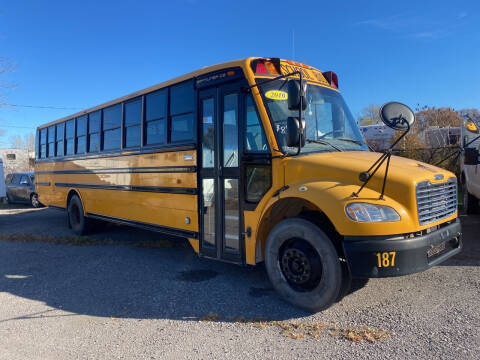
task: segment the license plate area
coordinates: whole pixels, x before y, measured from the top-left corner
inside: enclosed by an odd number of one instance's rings
[[[459,243],[457,239],[456,238],[454,239],[448,240],[434,246],[430,247],[427,251],[427,257],[429,261],[431,261],[448,252],[456,248],[457,248]]]

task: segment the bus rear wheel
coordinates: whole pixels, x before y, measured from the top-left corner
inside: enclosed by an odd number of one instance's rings
[[[287,301],[296,306],[308,311],[317,312],[325,309],[332,305],[338,297],[342,286],[342,268],[337,252],[332,242],[322,230],[312,223],[304,219],[298,218],[292,218],[281,221],[273,228],[267,239],[265,254],[265,264],[270,281],[278,293]]]
[[[80,199],[77,195],[73,195],[68,205],[68,221],[71,228],[73,232],[77,235],[85,235],[90,229],[90,219],[86,218],[84,214],[84,211],[82,203]]]

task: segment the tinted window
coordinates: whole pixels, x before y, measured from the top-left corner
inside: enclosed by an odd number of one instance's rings
[[[146,95],[146,119],[147,121],[165,117],[167,112],[167,89],[159,91]]]
[[[77,118],[77,136],[87,135],[86,134],[87,130],[87,115]]]
[[[20,179],[20,184],[29,184],[29,181],[27,176],[26,175],[22,175]]]
[[[193,83],[194,82],[190,81],[185,83],[171,87],[171,99],[170,112],[173,116],[173,114],[179,114],[193,111],[194,93],[193,87]]]
[[[55,155],[55,126],[50,126],[48,129],[48,157],[54,157]]]
[[[96,133],[94,134],[90,134],[89,137],[89,152],[96,152],[100,151],[100,133]]]
[[[47,145],[47,128],[40,130],[40,158],[46,158],[47,154],[46,152],[47,148],[46,143]]]
[[[51,143],[49,143],[48,146],[48,151],[49,157],[54,157],[55,155],[55,142]]]
[[[134,124],[139,124],[141,119],[141,99],[138,99],[132,102],[125,103],[124,107],[125,115],[125,126],[136,125]]]
[[[103,140],[104,144],[103,145],[103,149],[106,150],[116,149],[120,148],[120,144],[121,134],[120,128],[116,129],[104,131],[104,136]]]
[[[75,120],[73,119],[66,122],[66,137],[65,141],[66,145],[66,155],[70,155],[74,154],[75,144],[74,133],[75,135]]]
[[[10,184],[12,181],[12,177],[14,176],[10,174],[6,176],[5,182],[6,184]]]
[[[89,133],[95,133],[100,132],[100,127],[101,113],[102,112],[99,111],[89,114]]]
[[[66,148],[66,155],[70,155],[74,154],[74,149],[75,139],[73,138],[69,139],[67,139],[65,140]]]
[[[140,146],[140,138],[141,130],[140,126],[141,118],[141,111],[142,103],[141,99],[136,99],[135,101],[129,102],[124,104],[125,120],[125,147],[133,147]]]
[[[14,173],[13,178],[11,183],[15,185],[18,185],[20,182],[20,176],[19,174],[15,174]]]
[[[86,136],[82,136],[77,138],[77,152],[78,154],[87,152],[86,151]]]
[[[265,193],[270,189],[272,181],[271,178],[271,166],[253,165],[248,165],[246,168],[246,176],[247,192],[246,201],[255,203],[259,202]]]
[[[46,128],[41,130],[40,131],[40,139],[42,144],[46,144],[47,143],[46,139],[47,141],[47,130]]]
[[[66,138],[72,138],[74,137],[75,127],[74,119],[73,119],[66,122]]]
[[[151,145],[149,144],[166,143],[166,118],[161,120],[151,121],[147,122],[146,129],[146,144]]]
[[[57,141],[56,146],[56,156],[63,156],[64,154],[64,142],[62,141]]]
[[[55,140],[55,126],[50,126],[48,129],[48,142],[54,142]],[[43,129],[42,131],[44,131]]]
[[[114,106],[107,108],[103,110],[103,128],[104,130],[113,129],[121,126],[121,104],[119,104]]]
[[[141,131],[140,125],[133,125],[135,126],[130,126],[125,128],[126,136],[125,134],[126,142],[126,144],[125,142],[126,147],[131,147],[140,146],[140,129]]]
[[[168,91],[165,89],[146,95],[145,99],[146,103],[146,125],[145,130],[146,134],[145,137],[147,145],[163,143],[167,143],[167,129],[166,131],[167,122],[166,118],[167,114],[167,97]]]
[[[172,116],[172,129],[171,140],[172,142],[186,140],[190,140],[194,138],[193,129],[193,113],[188,114],[176,116]]]
[[[61,123],[56,125],[56,140],[63,140],[64,136],[64,131],[65,123]]]

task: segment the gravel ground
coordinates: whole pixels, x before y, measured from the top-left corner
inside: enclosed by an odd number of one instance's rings
[[[466,249],[452,260],[422,273],[392,279],[372,279],[366,283],[356,280],[354,291],[326,311],[312,315],[292,307],[279,299],[271,287],[262,266],[245,268],[198,258],[182,241],[176,242],[177,246],[140,247],[141,242],[166,238],[157,234],[125,227],[110,226],[94,236],[99,240],[112,239],[115,245],[78,246],[41,242],[0,241],[0,359],[145,358],[187,359],[212,358],[294,359],[298,358],[381,359],[480,359],[480,241],[478,235],[480,216],[462,217]],[[25,234],[24,238],[42,240],[41,236],[55,237],[72,236],[65,223],[65,214],[55,209],[0,209],[0,234]],[[355,342],[344,338],[353,334],[348,328],[358,329],[362,326],[370,326],[369,334],[381,334],[381,329],[387,330],[387,337],[376,341]],[[317,331],[309,335],[309,324],[317,324]]]

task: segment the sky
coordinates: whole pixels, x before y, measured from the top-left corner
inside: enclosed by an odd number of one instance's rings
[[[382,104],[388,101],[400,101],[414,108],[420,105],[457,108],[480,108],[480,2],[476,1],[335,1],[210,1],[206,0],[136,1],[20,1],[0,1],[0,57],[14,64],[14,71],[0,75],[0,84],[14,85],[8,89],[0,89],[0,102],[22,106],[0,106],[0,128],[6,131],[0,138],[0,147],[8,147],[12,136],[28,134],[40,125],[209,65],[251,56],[278,57],[302,62],[324,71],[331,70],[338,74],[340,89],[353,114],[357,116],[369,104]]]

